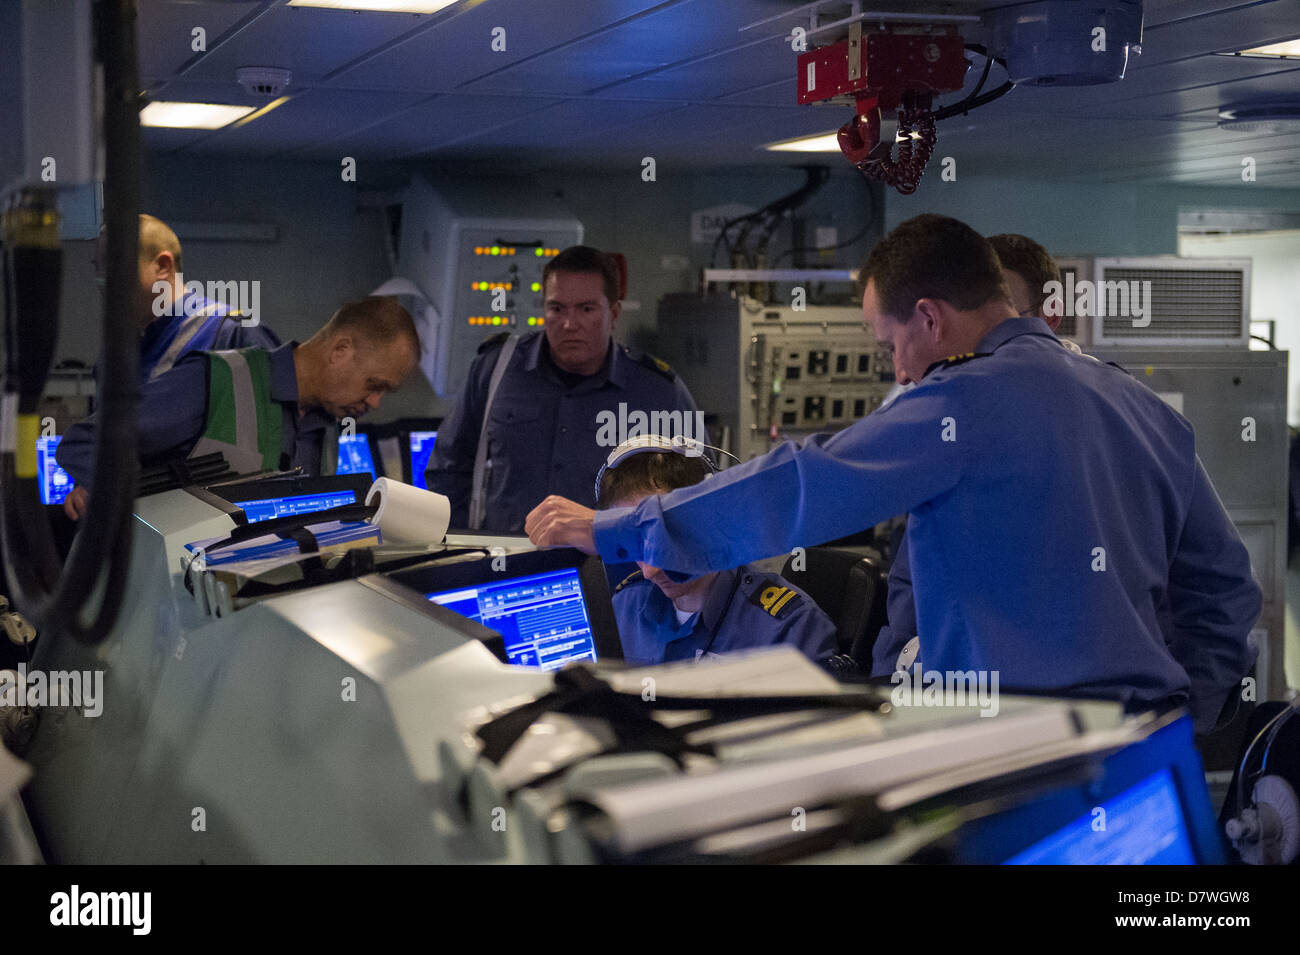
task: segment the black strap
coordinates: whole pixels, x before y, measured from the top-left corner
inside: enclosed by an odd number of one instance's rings
[[[331,521],[352,522],[368,520],[376,513],[378,507],[364,504],[350,504],[325,510],[284,516],[237,527],[226,539],[203,547],[203,552],[208,553],[245,542],[262,536],[273,535],[296,540],[294,533],[310,525]],[[304,553],[312,552],[304,549]]]
[[[166,462],[167,472],[179,488],[195,483],[193,474],[185,458],[173,458]]]
[[[679,762],[685,753],[713,754],[713,746],[688,744],[684,733],[699,726],[668,728],[651,717],[654,710],[686,711],[705,710],[711,713],[706,725],[807,709],[877,710],[889,697],[872,689],[866,692],[738,697],[671,697],[660,695],[646,701],[640,693],[620,693],[598,678],[590,668],[578,664],[555,673],[555,690],[480,726],[476,734],[483,744],[482,756],[498,765],[517,741],[537,719],[551,711],[606,720],[616,734],[618,750],[659,751]]]

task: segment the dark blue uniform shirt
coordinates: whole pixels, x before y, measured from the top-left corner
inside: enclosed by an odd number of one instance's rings
[[[1261,608],[1261,591],[1251,575],[1248,555],[1196,455],[1191,425],[1147,388],[1113,367],[1068,352],[1040,319],[1012,318],[996,326],[977,345],[978,357],[932,370],[916,388],[841,432],[779,447],[763,457],[729,468],[705,483],[645,499],[637,508],[604,510],[595,517],[596,548],[607,559],[642,560],[676,573],[698,574],[823,541],[905,512],[923,665],[938,671],[999,670],[1001,687],[1111,698],[1134,706],[1187,700],[1190,687],[1218,683],[1221,701],[1254,661],[1247,635]],[[1183,648],[1176,660],[1158,621],[1163,613],[1176,624]]]
[[[902,651],[909,640],[917,634],[916,613],[907,536],[904,532],[889,571],[887,582],[887,622],[881,629],[873,646],[873,675],[880,676],[892,673]]]
[[[692,660],[705,653],[713,654],[779,644],[794,646],[815,662],[827,660],[836,650],[836,626],[808,595],[778,575],[766,574],[746,565],[717,573],[699,613],[680,623],[673,604],[658,586],[638,575],[624,583],[612,599],[626,661],[636,666],[683,660]]]
[[[206,357],[199,353],[188,356],[171,371],[145,384],[138,412],[139,458],[145,466],[187,456],[205,429],[208,398],[208,367]],[[293,341],[270,351],[271,397],[282,409],[282,462],[288,467],[302,466],[307,473],[318,474],[325,427],[333,418],[318,408],[298,415],[298,391],[293,352],[298,343]],[[79,484],[90,488],[96,423],[95,415],[71,427],[56,449],[57,461]]]
[[[214,350],[233,350],[248,347],[259,347],[269,351],[282,345],[280,339],[270,328],[260,324],[245,326],[241,317],[230,314],[225,306],[210,301],[195,292],[186,296],[181,304],[181,314],[160,316],[148,326],[141,337],[139,371],[142,384],[167,372],[191,353]]]
[[[663,363],[612,340],[604,367],[594,375],[578,379],[563,374],[551,361],[542,331],[521,337],[494,398],[487,437],[489,466],[486,489],[485,531],[521,532],[526,515],[549,494],[557,494],[594,508],[594,482],[599,470],[622,436],[602,428],[601,412],[618,416],[622,404],[627,414],[677,411],[694,415],[696,405],[684,383]],[[427,472],[427,486],[451,499],[451,526],[466,527],[475,457],[491,377],[501,343],[491,343],[475,357],[457,405],[441,426]]]

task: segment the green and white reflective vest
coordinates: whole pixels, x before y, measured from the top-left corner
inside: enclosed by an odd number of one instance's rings
[[[207,352],[209,391],[205,430],[188,457],[192,458],[220,451],[236,474],[246,474],[279,469],[282,449],[283,418],[281,405],[272,398],[269,353],[259,348]]]

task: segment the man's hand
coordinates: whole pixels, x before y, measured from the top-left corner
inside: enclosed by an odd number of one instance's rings
[[[63,508],[67,516],[74,521],[78,521],[87,513],[88,491],[83,487],[78,486],[72,489],[63,502]]]
[[[525,529],[532,542],[538,546],[570,546],[589,554],[596,554],[593,531],[595,511],[559,496],[551,495],[530,512],[526,518]]]

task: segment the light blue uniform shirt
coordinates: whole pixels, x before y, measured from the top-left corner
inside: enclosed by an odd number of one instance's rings
[[[1261,591],[1251,576],[1248,555],[1196,455],[1191,425],[1149,390],[1116,368],[1067,352],[1040,319],[1012,318],[992,329],[976,347],[980,357],[931,369],[920,385],[841,432],[783,446],[692,487],[645,499],[636,509],[610,509],[595,517],[595,543],[606,560],[641,560],[680,574],[698,574],[825,541],[906,511],[917,620],[926,670],[998,670],[1002,689],[1066,693],[1119,700],[1133,707],[1186,701],[1190,685],[1227,673],[1245,675],[1254,659],[1246,637],[1261,608]],[[1158,617],[1167,611],[1184,645],[1177,660],[1166,645]]]

